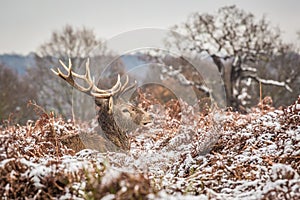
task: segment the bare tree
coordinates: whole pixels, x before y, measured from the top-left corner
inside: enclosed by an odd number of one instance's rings
[[[23,124],[29,119],[35,119],[35,114],[33,109],[27,107],[27,103],[34,98],[36,91],[30,85],[26,78],[27,77],[21,77],[10,69],[0,64],[0,92],[1,90],[0,97],[0,124],[2,124],[3,120],[9,119],[11,123],[19,123]]]
[[[274,85],[264,85],[262,89],[263,94],[267,96],[271,96],[273,100],[273,105],[277,107],[282,106],[287,106],[291,104],[297,98],[300,93],[300,55],[295,51],[288,51],[280,55],[276,56],[268,63],[262,63],[263,68],[259,68],[257,71],[258,74],[266,79],[271,80],[276,80],[279,82],[284,82],[288,84],[293,91],[294,92],[287,92],[286,88]]]
[[[183,52],[200,54],[203,53],[210,55],[213,61],[217,66],[224,80],[227,97],[227,105],[239,109],[249,106],[254,99],[258,99],[258,83],[266,85],[272,85],[285,88],[285,90],[290,92],[294,89],[289,86],[289,77],[282,78],[279,80],[261,78],[267,74],[261,74],[257,72],[265,67],[271,61],[278,56],[282,55],[289,50],[289,47],[283,43],[280,37],[280,29],[271,27],[265,16],[258,20],[256,20],[253,14],[244,11],[234,6],[227,6],[219,9],[217,15],[194,13],[189,17],[187,21],[180,25],[172,27],[174,31],[184,34],[186,38],[179,38],[175,33],[168,41],[167,46],[174,46]]]
[[[71,114],[72,97],[71,93],[72,89],[61,81],[56,79],[50,72],[50,68],[58,66],[58,58],[67,61],[70,57],[75,66],[82,66],[85,58],[89,57],[93,57],[93,59],[102,58],[106,51],[106,49],[101,39],[97,38],[93,30],[84,27],[76,29],[70,25],[66,25],[59,31],[54,31],[52,34],[50,39],[38,48],[38,53],[36,57],[37,69],[33,68],[27,73],[31,74],[33,84],[39,92],[37,98],[37,102],[48,110],[55,110],[59,113],[70,118]],[[101,67],[101,63],[96,63],[100,65]]]
[[[40,46],[38,52],[41,57],[51,56],[57,58],[63,58],[67,56],[69,58],[85,58],[89,56],[94,56],[104,54],[105,48],[103,45],[103,41],[97,38],[93,30],[85,27],[80,28],[76,29],[69,25],[65,25],[61,31],[54,31],[52,34],[51,39],[47,42]]]

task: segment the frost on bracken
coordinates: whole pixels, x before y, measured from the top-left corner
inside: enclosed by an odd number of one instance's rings
[[[32,199],[132,199],[300,199],[300,96],[294,104],[284,109],[276,109],[271,106],[272,100],[267,97],[249,113],[244,115],[234,112],[217,110],[207,115],[195,112],[194,108],[181,102],[182,108],[180,113],[174,113],[179,102],[173,102],[172,109],[161,110],[157,107],[148,107],[156,116],[152,126],[141,128],[129,134],[131,142],[131,150],[126,153],[111,150],[109,146],[102,137],[96,134],[85,124],[75,125],[70,121],[64,121],[51,115],[45,115],[35,122],[29,121],[26,126],[4,124],[0,129],[0,193],[3,199],[15,199],[25,197]],[[86,146],[103,152],[90,149],[85,150]]]

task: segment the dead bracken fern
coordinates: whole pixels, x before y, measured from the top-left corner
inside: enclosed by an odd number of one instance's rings
[[[280,110],[272,107],[272,100],[268,97],[261,100],[259,105],[246,115],[235,112],[217,110],[213,113],[204,114],[198,113],[191,106],[179,101],[168,102],[168,107],[163,110],[158,107],[153,107],[144,99],[142,104],[155,115],[153,126],[140,128],[130,134],[131,146],[130,152],[126,154],[121,152],[109,152],[105,140],[98,135],[81,127],[87,127],[84,123],[80,128],[71,121],[66,121],[49,113],[43,112],[37,121],[29,121],[25,126],[13,125],[8,123],[0,128],[0,193],[3,199],[102,199],[191,199],[195,198],[210,199],[300,199],[300,97],[290,107]],[[102,153],[84,148],[98,149],[100,145]]]

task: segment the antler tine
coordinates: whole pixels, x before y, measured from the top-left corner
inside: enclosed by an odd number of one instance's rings
[[[64,74],[58,67],[56,71],[52,69],[51,69],[53,73],[59,76],[67,82],[72,86],[80,91],[85,93],[89,95],[91,95],[90,92],[93,86],[93,84],[90,77],[89,66],[88,62],[87,61],[86,70],[86,74],[84,75],[79,75],[72,71],[72,66],[71,59],[69,59],[69,64],[68,68],[62,60],[59,60],[60,63],[64,68],[67,72],[67,74]],[[89,86],[86,88],[77,84],[73,78],[73,76],[74,76],[83,80],[87,82]]]
[[[52,67],[51,70],[55,75],[59,76],[59,72],[56,72]]]
[[[127,85],[129,81],[128,75],[126,75],[125,81],[123,85],[120,90],[120,93],[122,93]]]
[[[91,78],[89,64],[89,59],[88,57],[86,64],[86,71],[84,75],[82,75],[78,74],[73,71],[71,71],[72,75],[78,78],[85,80],[87,82],[88,82],[89,85],[93,85],[93,82]]]
[[[58,67],[56,72],[54,69],[51,69],[51,70],[55,75],[59,76],[65,80],[67,80],[70,76],[72,64],[70,62],[70,58],[69,60],[69,67],[66,66],[62,61],[63,60],[59,60],[60,63],[64,68],[67,72],[69,74],[65,75],[64,72],[63,74],[59,68]]]
[[[111,89],[105,90],[100,89],[94,85],[93,90],[92,92],[91,92],[93,96],[100,98],[103,98],[112,96],[119,92],[122,86],[121,83],[120,79],[120,75],[118,73],[117,81],[116,83]]]
[[[129,79],[127,74],[126,76],[126,80],[124,84],[123,85],[120,90],[120,94],[122,94],[131,89],[135,87],[136,87],[137,83],[136,79],[133,84],[127,87],[126,86],[128,85]]]

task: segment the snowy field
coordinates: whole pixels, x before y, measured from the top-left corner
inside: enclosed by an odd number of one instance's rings
[[[173,113],[177,106],[163,111],[155,110],[156,116],[152,126],[139,129],[130,135],[132,149],[128,152],[101,152],[91,149],[86,150],[84,146],[101,148],[103,142],[99,136],[94,136],[86,143],[82,143],[80,138],[84,129],[80,126],[45,113],[37,122],[29,121],[26,126],[13,126],[8,123],[0,127],[0,193],[3,199],[51,199],[155,199],[187,199],[300,199],[300,95],[298,99],[292,106],[279,110],[270,106],[270,98],[265,98],[261,104],[253,108],[251,112],[245,115],[234,112],[217,110],[207,115],[196,113],[193,108],[185,105],[184,113]],[[90,129],[85,132],[85,137],[95,134]]]

